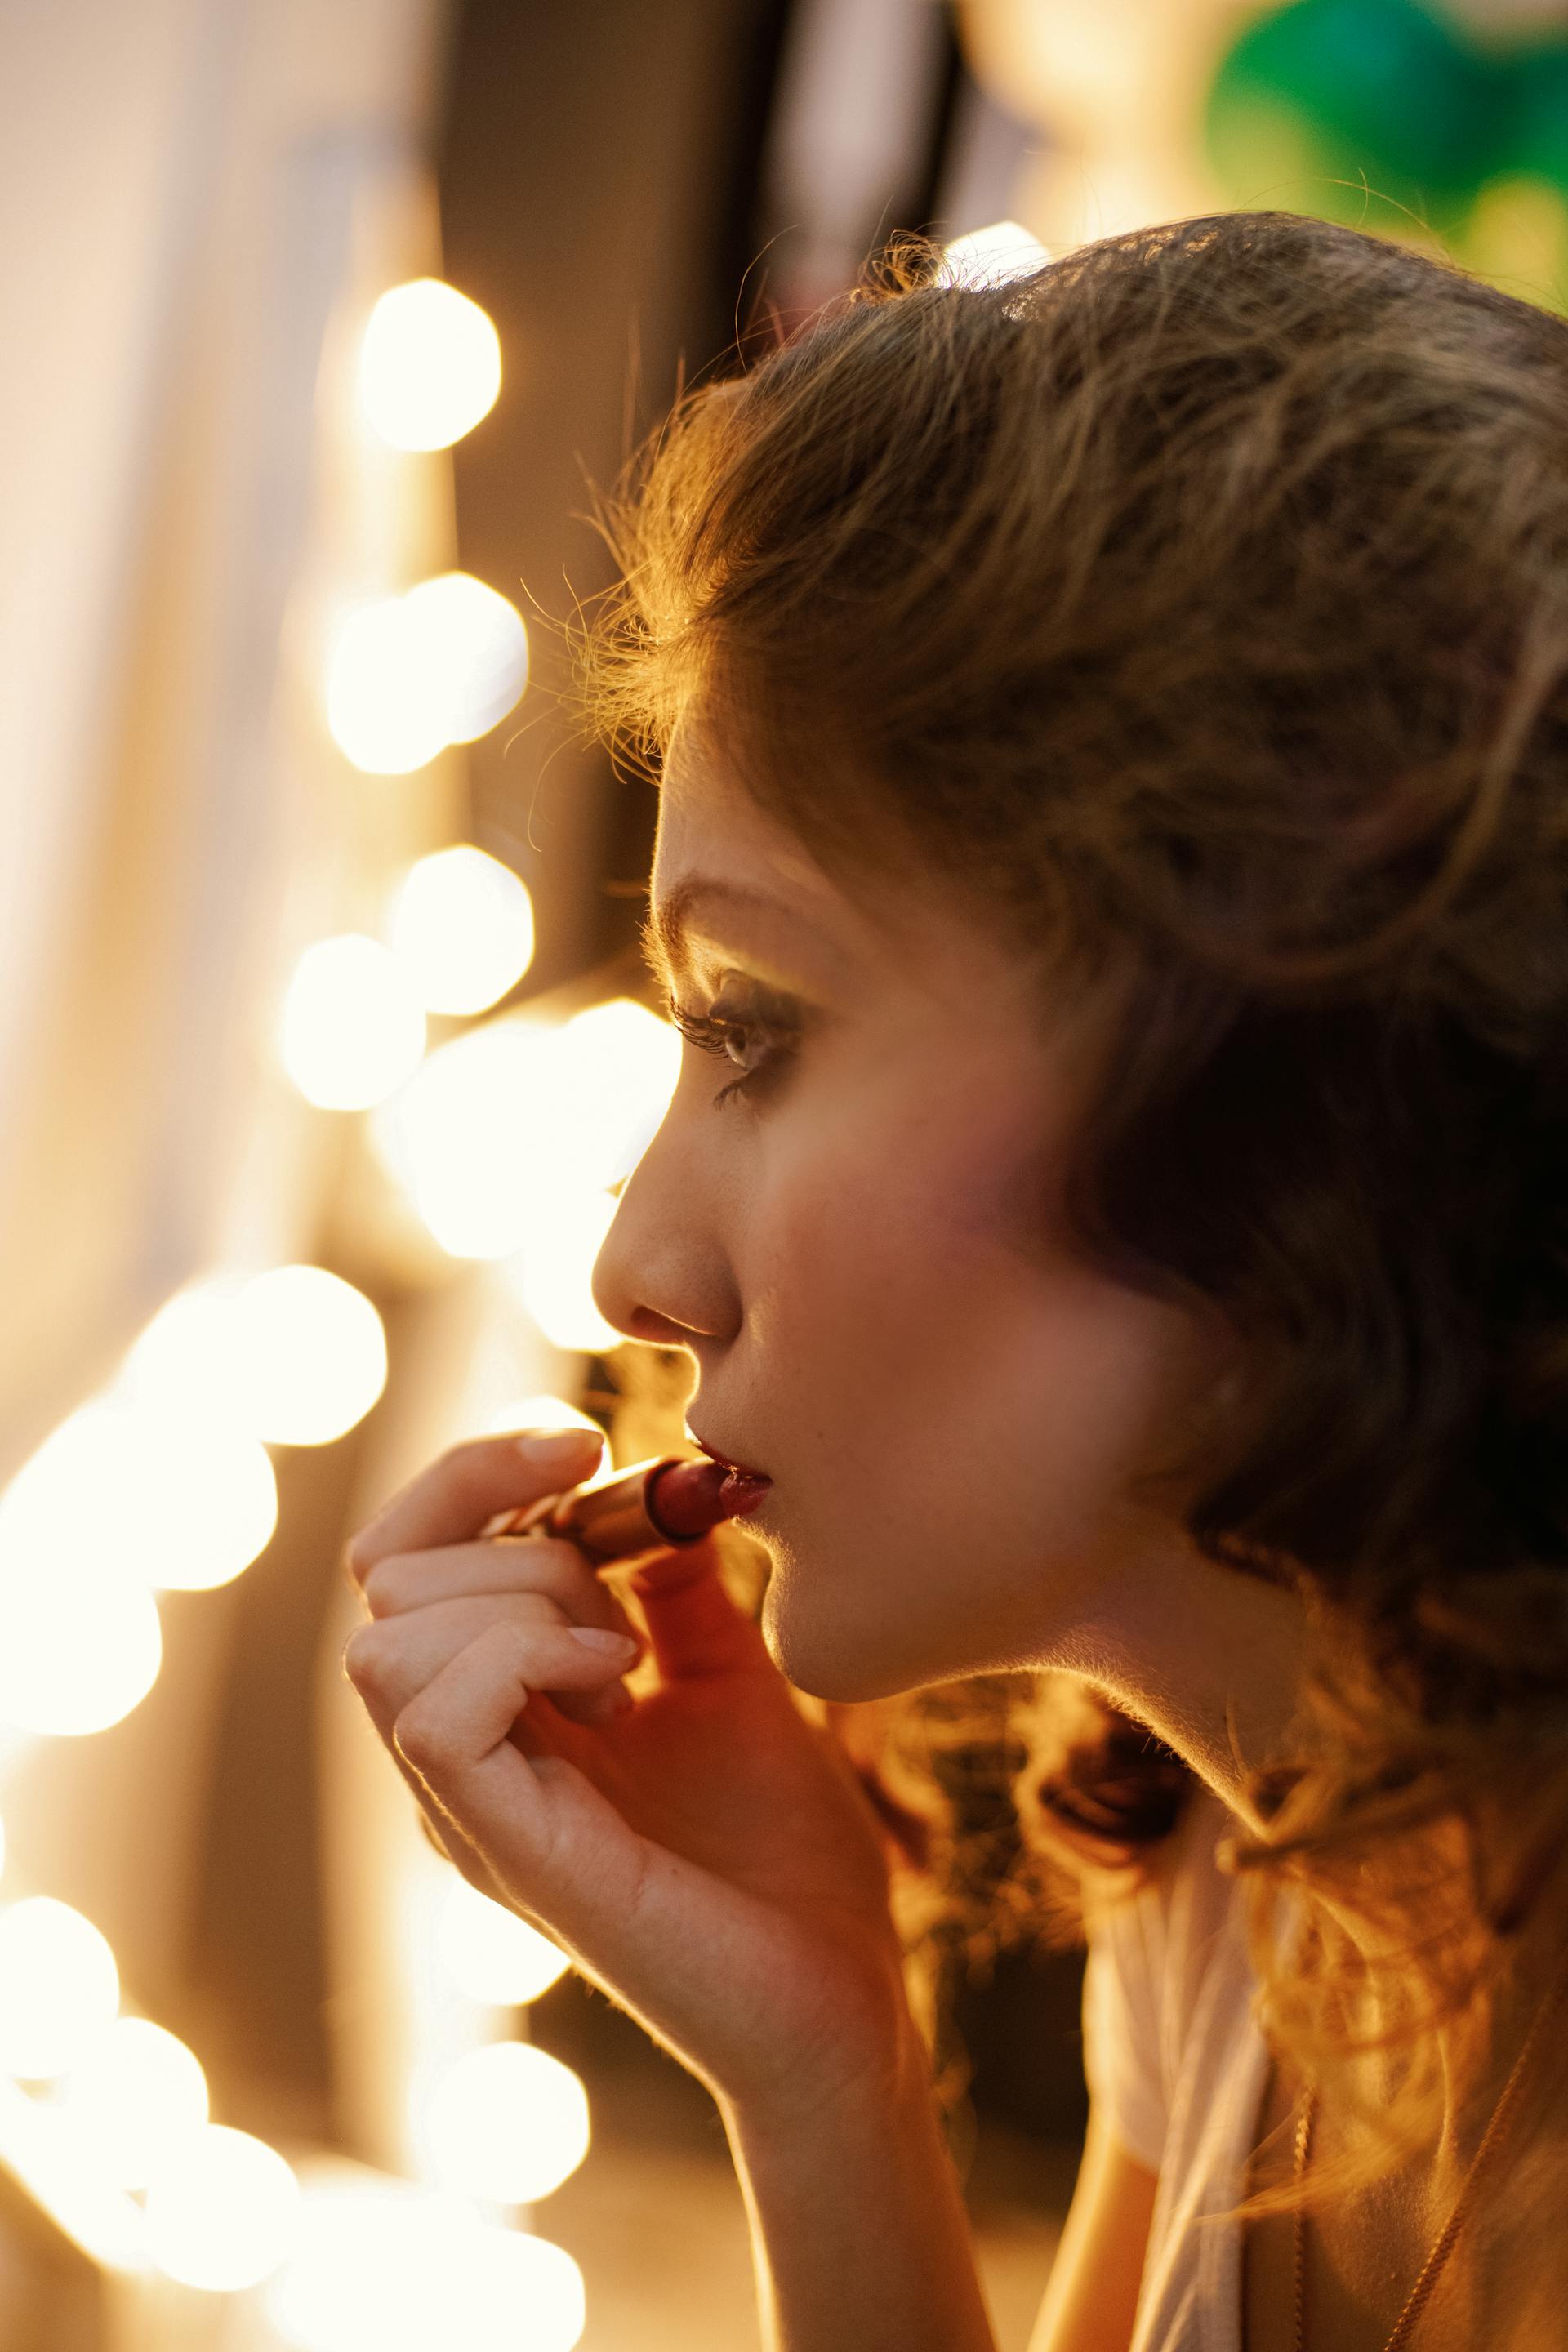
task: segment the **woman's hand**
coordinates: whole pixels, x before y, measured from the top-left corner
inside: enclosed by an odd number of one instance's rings
[[[731,2106],[796,2114],[907,2063],[910,2033],[879,1822],[832,1733],[807,1722],[753,1624],[723,1589],[713,1538],[660,1555],[633,1576],[658,1680],[635,1701],[621,1681],[640,1646],[634,1632],[617,1650],[584,1635],[624,1633],[630,1622],[577,1547],[557,1538],[475,1539],[497,1511],[527,1504],[592,1475],[598,1439],[585,1431],[581,1455],[505,1436],[456,1446],[412,1482],[348,1546],[347,1563],[372,1612],[344,1651],[344,1668],[455,1864],[482,1891],[531,1919]]]

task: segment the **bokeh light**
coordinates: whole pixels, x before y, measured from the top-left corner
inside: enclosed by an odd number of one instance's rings
[[[535,937],[531,901],[525,885],[510,867],[472,845],[457,845],[418,859],[398,884],[387,919],[386,941],[426,1012],[468,1016],[488,1010],[522,977],[533,958]]]
[[[622,997],[590,1005],[571,1017],[559,1031],[557,1090],[552,1113],[562,1184],[571,1190],[601,1190],[620,1183],[632,1172],[665,1118],[679,1076],[682,1042],[672,1025],[633,999]]]
[[[504,1265],[503,1272],[516,1297],[545,1337],[561,1349],[602,1353],[620,1345],[625,1336],[601,1315],[592,1295],[592,1274],[616,1212],[616,1201],[609,1192],[600,1192],[560,1198],[550,1203],[548,1213],[530,1234],[522,1249]]]
[[[329,656],[325,711],[329,730],[350,762],[370,775],[401,775],[420,769],[447,745],[478,740],[512,709],[526,688],[529,644],[521,616],[507,599],[471,575],[456,571],[424,581],[402,595],[374,599],[353,609],[339,623]]]
[[[584,2332],[585,2300],[581,2272],[565,2251],[536,2237],[485,2222],[464,2200],[356,2167],[315,2161],[305,2182],[301,2224],[295,2250],[267,2288],[266,2314],[280,2338],[299,2352],[431,2352],[431,2347],[461,2347],[461,2352],[570,2352]]]
[[[500,349],[493,324],[480,306],[441,280],[424,277],[394,288],[381,297],[370,315],[361,349],[359,383],[362,406],[374,429],[393,446],[410,451],[447,447],[470,430],[493,406],[501,381]]]
[[[140,1405],[156,1408],[178,1428],[181,1415],[203,1424],[226,1424],[256,1442],[296,1444],[331,1443],[368,1412],[382,1392],[388,1365],[384,1324],[371,1301],[349,1283],[320,1267],[297,1265],[206,1278],[175,1294],[153,1318],[128,1355],[115,1390]],[[187,1465],[186,1474],[203,1495],[210,1481]],[[206,1497],[202,1508],[216,1516],[234,1507]],[[194,1432],[186,1430],[187,1451],[195,1451]]]
[[[121,2016],[96,2039],[58,2086],[58,2105],[90,2134],[97,2157],[116,2185],[130,2192],[142,2189],[192,2133],[199,2132],[208,2120],[208,2095],[205,2074],[195,2053],[174,2035],[147,2019]]]
[[[145,2207],[148,2251],[160,2270],[183,2284],[213,2292],[237,2292],[267,2279],[289,2254],[300,2226],[300,2187],[287,2160],[264,2142],[231,2127],[209,2124],[183,2137],[158,2166],[148,2186]]]
[[[437,1947],[443,1963],[457,1987],[475,2001],[500,2007],[529,2004],[539,1998],[565,1973],[571,1964],[567,1955],[535,1928],[454,1874],[438,1918]]]
[[[426,2100],[421,2123],[433,2173],[445,2188],[501,2204],[526,2203],[546,2197],[571,2175],[585,2156],[590,2139],[588,2103],[582,2083],[573,2071],[542,2050],[517,2042],[483,2045],[450,2061],[437,2076]]]
[[[487,1416],[481,1426],[481,1434],[500,1434],[534,1429],[546,1430],[584,1428],[602,1435],[602,1425],[591,1414],[560,1398],[545,1391],[507,1399]]]
[[[557,1346],[593,1349],[620,1341],[593,1306],[589,1277],[616,1206],[608,1190],[629,1174],[666,1113],[679,1071],[680,1043],[672,1027],[628,998],[594,1005],[558,1026],[509,1015],[434,1050],[408,1086],[372,1120],[373,1148],[438,1244],[455,1256],[501,1260],[521,1302]]]
[[[79,1524],[60,1530],[54,1545],[36,1547],[15,1539],[0,1511],[0,1726],[52,1737],[89,1737],[125,1718],[152,1689],[163,1662],[162,1633],[156,1602],[149,1591],[120,1571],[109,1529]]]
[[[156,1589],[208,1590],[230,1581],[260,1554],[275,1531],[278,1516],[277,1477],[262,1444],[216,1412],[217,1387],[158,1402],[150,1386],[140,1393],[118,1387],[69,1416],[25,1465],[0,1503],[0,1548],[25,1561],[61,1563],[79,1580],[109,1573]],[[80,1499],[85,1493],[109,1497],[111,1518],[83,1521]]]
[[[301,1094],[319,1108],[362,1111],[384,1100],[402,1086],[418,1066],[426,1044],[426,1014],[405,971],[388,948],[365,934],[349,933],[316,942],[301,953],[286,995],[279,1030],[279,1051],[285,1069]]]
[[[386,1383],[388,1359],[384,1326],[374,1304],[352,1284],[319,1266],[298,1264],[273,1268],[251,1278],[235,1301],[240,1375],[239,1408],[247,1425],[268,1442],[304,1446],[332,1443],[359,1423],[378,1401]]]
[[[357,606],[342,620],[333,637],[327,668],[326,719],[333,740],[353,765],[369,775],[405,775],[424,767],[445,747],[447,712],[426,663],[416,621],[403,595],[378,598]]]
[[[44,2080],[62,2074],[78,2063],[114,2020],[120,1999],[118,1972],[112,1950],[99,1928],[71,1906],[48,1896],[32,1896],[0,1907],[0,2068],[20,2080]]]
[[[556,1075],[552,1029],[542,1023],[505,1016],[434,1048],[405,1089],[373,1115],[370,1132],[376,1157],[405,1192],[436,1241],[455,1258],[499,1259],[518,1249],[555,1188],[551,1118]]]
[[[458,571],[428,579],[408,591],[403,604],[419,663],[425,671],[431,709],[437,716],[444,743],[476,741],[515,706],[526,688],[529,660],[528,639],[521,614],[509,600],[470,574]]]

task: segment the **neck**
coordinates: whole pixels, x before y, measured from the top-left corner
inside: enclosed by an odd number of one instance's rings
[[[1045,1663],[1078,1675],[1164,1741],[1252,1834],[1267,1832],[1250,1789],[1255,1771],[1288,1752],[1310,1643],[1306,1609],[1290,1591],[1215,1566],[1188,1549],[1143,1556],[1105,1580],[1099,1610]],[[1542,1922],[1484,2003],[1434,2029],[1432,2050],[1439,2069],[1442,2116],[1432,2146],[1435,2170],[1448,2186],[1464,2171],[1560,1963],[1563,1939]],[[1436,1923],[1413,1916],[1380,1925],[1314,1887],[1313,1899],[1368,1968],[1364,2023],[1370,2037],[1393,2021],[1375,1989],[1383,1970],[1408,1986],[1409,1970],[1401,1955]],[[1407,1840],[1397,1857],[1401,1876],[1410,1864],[1411,1881],[1458,1885],[1452,1823]],[[1361,2105],[1373,2116],[1389,2105],[1402,2062],[1386,2052],[1370,2051],[1354,2064]],[[1555,2045],[1562,2050],[1564,2010],[1559,2009]]]
[[[1306,1614],[1300,1601],[1288,1591],[1216,1566],[1188,1549],[1143,1556],[1106,1581],[1094,1618],[1076,1625],[1058,1654],[1042,1662],[1080,1676],[1124,1712],[1152,1729],[1252,1832],[1265,1828],[1249,1790],[1252,1773],[1281,1750],[1298,1704],[1307,1643]]]

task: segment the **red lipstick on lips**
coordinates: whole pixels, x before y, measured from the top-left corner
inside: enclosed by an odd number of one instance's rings
[[[481,1538],[509,1534],[558,1537],[574,1543],[601,1569],[626,1567],[659,1551],[697,1542],[718,1524],[757,1508],[771,1486],[771,1479],[715,1459],[699,1461],[663,1455],[633,1466],[603,1484],[578,1487],[495,1516],[480,1531]]]

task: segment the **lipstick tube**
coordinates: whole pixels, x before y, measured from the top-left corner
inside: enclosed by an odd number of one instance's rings
[[[633,1465],[604,1482],[575,1487],[493,1517],[480,1531],[481,1538],[506,1536],[560,1538],[578,1546],[600,1571],[628,1568],[657,1553],[697,1543],[718,1524],[757,1507],[772,1485],[769,1479],[731,1470],[713,1461],[665,1455]]]

